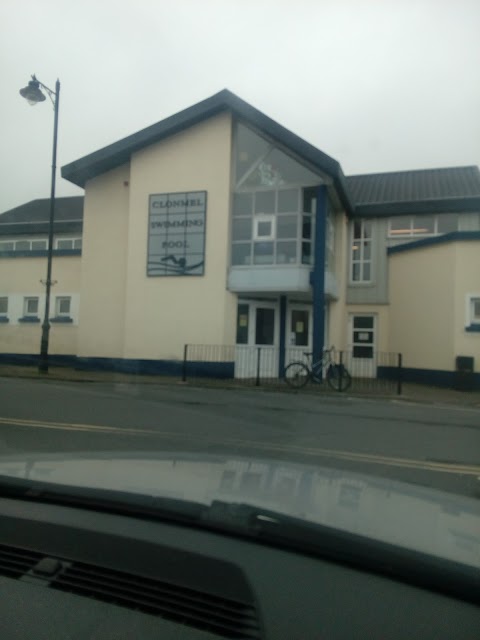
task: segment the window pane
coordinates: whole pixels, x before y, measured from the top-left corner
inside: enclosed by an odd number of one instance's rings
[[[362,225],[361,221],[354,221],[353,226],[353,235],[354,239],[361,239],[362,237]]]
[[[294,215],[282,215],[277,217],[277,232],[276,236],[280,239],[285,238],[297,238],[297,232],[298,216]]]
[[[270,238],[272,235],[272,222],[270,221],[257,221],[256,233],[257,237],[263,237]]]
[[[413,221],[413,233],[416,235],[428,235],[434,233],[434,223],[435,221],[433,216],[414,216]]]
[[[280,190],[278,193],[278,198],[277,211],[280,213],[298,212],[299,191],[296,189],[289,189],[287,190]]]
[[[8,298],[6,297],[0,297],[0,314],[6,314],[8,311]]]
[[[271,145],[264,139],[242,124],[237,124],[236,130],[235,143],[236,175],[237,183],[260,157],[266,154]]]
[[[242,243],[238,244],[232,244],[232,265],[247,265],[251,263],[251,243]]]
[[[0,252],[5,251],[13,251],[14,249],[14,242],[6,241],[8,242],[0,242]]]
[[[268,155],[265,162],[270,166],[275,176],[276,184],[287,184],[312,185],[319,184],[321,180],[320,177],[283,152],[278,149],[273,149]]]
[[[308,346],[309,326],[309,312],[306,310],[292,310],[291,321],[291,331],[294,335],[294,346]]]
[[[47,241],[45,240],[33,240],[31,244],[32,251],[33,250],[46,250],[47,248]]]
[[[368,239],[372,238],[372,222],[368,221],[363,221],[363,238]]]
[[[57,298],[57,314],[61,315],[62,314],[67,314],[67,316],[70,312],[70,298]]]
[[[303,212],[313,214],[316,212],[316,189],[308,188],[303,190]]]
[[[370,260],[371,256],[371,242],[368,241],[363,243],[363,259],[366,260]]]
[[[363,281],[367,282],[370,281],[371,275],[370,263],[364,263],[363,266]]]
[[[232,227],[232,240],[251,240],[252,236],[252,218],[239,218],[233,220]]]
[[[480,298],[473,298],[472,301],[473,320],[476,322],[480,322]]]
[[[354,241],[354,242],[352,246],[352,260],[355,261],[359,261],[360,259],[361,245],[360,241]]]
[[[360,263],[353,263],[352,266],[352,281],[360,281]]]
[[[296,241],[278,241],[277,244],[277,251],[276,262],[281,264],[290,263],[288,264],[296,263],[297,259],[297,245]]]
[[[57,240],[57,249],[72,249],[72,240]]]
[[[438,233],[447,233],[457,231],[458,227],[458,216],[451,214],[446,214],[437,216],[437,229]]]
[[[18,251],[29,251],[31,247],[30,242],[31,241],[17,241],[15,244],[15,250]]]
[[[253,193],[235,193],[233,199],[233,215],[251,215],[253,208]]]
[[[38,312],[38,298],[27,298],[25,301],[25,313],[28,314],[37,314]]]
[[[302,242],[302,264],[311,264],[312,262],[311,247],[311,243],[309,242]]]
[[[254,245],[254,264],[272,264],[273,262],[274,242],[255,242]]]
[[[238,304],[237,309],[237,325],[236,344],[248,344],[248,337],[249,315],[249,304]]]
[[[275,209],[275,191],[264,191],[262,192],[257,192],[255,195],[255,213],[274,213]]]
[[[406,216],[399,216],[401,217],[392,218],[390,221],[390,235],[411,235],[411,218]]]
[[[311,216],[305,216],[304,214],[302,221],[302,237],[305,239],[311,239],[312,231],[312,221]]]
[[[353,319],[353,325],[354,329],[373,329],[374,325],[374,318],[371,316],[355,316]]]
[[[82,238],[78,238],[73,241],[73,248],[76,249],[81,249],[82,247]]]
[[[256,315],[255,338],[255,344],[260,345],[274,345],[274,323],[275,313],[274,309],[268,308],[256,308]]]

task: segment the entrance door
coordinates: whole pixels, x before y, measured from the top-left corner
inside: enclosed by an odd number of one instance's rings
[[[276,302],[246,301],[240,301],[237,308],[237,341],[235,363],[235,378],[256,378],[257,374],[264,378],[278,378],[278,306]]]
[[[376,316],[363,314],[355,315],[349,315],[349,340],[351,352],[351,360],[349,364],[350,372],[353,377],[376,377]]]
[[[312,348],[312,305],[290,304],[288,308],[286,330],[286,352],[285,363],[287,366],[290,362],[298,360],[306,360],[303,352],[311,352]]]

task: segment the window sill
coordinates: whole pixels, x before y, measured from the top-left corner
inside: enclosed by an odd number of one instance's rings
[[[6,316],[0,316],[0,324],[4,323],[8,323],[9,322],[9,318]]]
[[[475,323],[477,324],[472,324],[468,326],[465,327],[465,331],[468,332],[479,332],[480,334],[480,323]]]
[[[65,323],[63,324],[73,323],[73,319],[71,317],[67,316],[58,316],[56,317],[50,318],[50,323]]]
[[[18,319],[19,324],[20,323],[40,323],[40,319],[39,317],[31,316],[25,316]]]

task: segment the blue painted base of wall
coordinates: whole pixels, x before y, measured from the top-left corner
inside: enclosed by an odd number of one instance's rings
[[[464,372],[413,368],[401,368],[401,378],[402,382],[422,384],[445,388],[451,388],[461,390],[480,390],[480,373],[465,374]],[[398,380],[398,367],[378,367],[377,372],[378,378],[393,380]]]
[[[83,371],[105,371],[144,375],[160,375],[181,378],[184,372],[184,362],[177,360],[158,360],[136,359],[106,358],[85,358],[72,355],[49,355],[49,362],[52,367],[68,367]],[[186,380],[190,377],[207,377],[225,379],[234,378],[234,362],[195,362],[186,362]],[[38,366],[39,360],[39,354],[14,354],[2,353],[0,357],[0,364],[27,366]]]

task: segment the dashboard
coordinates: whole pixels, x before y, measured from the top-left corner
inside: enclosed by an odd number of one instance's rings
[[[1,637],[12,639],[34,638],[38,640],[57,638],[102,640],[166,638],[186,639],[253,638],[297,639],[322,638],[403,638],[427,640],[480,637],[480,608],[471,603],[320,558],[273,547],[230,535],[149,519],[31,501],[0,498],[0,623]]]

